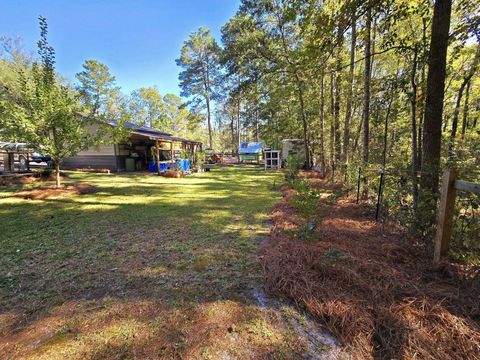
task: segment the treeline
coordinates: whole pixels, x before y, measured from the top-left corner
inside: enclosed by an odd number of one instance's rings
[[[480,130],[478,118],[480,113],[479,64],[479,1],[423,0],[318,1],[306,0],[243,0],[236,14],[222,28],[222,47],[213,43],[204,48],[205,29],[192,35],[189,41],[204,50],[204,66],[186,66],[183,79],[188,84],[193,72],[198,75],[199,93],[222,96],[217,109],[218,147],[237,149],[239,138],[250,140],[260,139],[269,147],[280,148],[282,139],[297,138],[305,140],[306,167],[316,167],[324,174],[354,186],[360,169],[364,197],[372,196],[377,191],[379,174],[382,169],[388,173],[384,204],[404,221],[417,228],[433,222],[441,170],[447,166],[460,168],[461,175],[471,180],[479,179]],[[218,78],[205,78],[215,73],[220,74]]]

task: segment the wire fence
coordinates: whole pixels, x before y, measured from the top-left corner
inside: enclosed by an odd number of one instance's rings
[[[375,220],[384,221],[393,218],[403,226],[411,228],[415,227],[413,188],[413,174],[411,170],[399,167],[384,169],[380,167],[372,167],[365,169],[359,166],[355,169],[351,167],[344,179],[349,186],[350,190],[355,190],[355,199],[356,203],[366,202],[375,207]],[[460,191],[456,197],[453,224],[451,251],[451,256],[460,262],[480,264],[480,194]],[[480,171],[469,171],[460,178],[475,182],[480,182]],[[419,189],[420,180],[422,176],[433,176],[433,172],[417,171],[416,176],[417,189]]]

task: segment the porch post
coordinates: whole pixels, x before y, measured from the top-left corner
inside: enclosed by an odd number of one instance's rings
[[[157,138],[156,142],[156,146],[157,168],[157,174],[160,175],[160,157],[159,142]]]

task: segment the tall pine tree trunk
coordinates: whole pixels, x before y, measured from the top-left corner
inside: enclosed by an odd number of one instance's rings
[[[432,200],[436,200],[438,193],[441,147],[441,131],[445,88],[446,66],[446,62],[452,3],[452,0],[435,0],[430,44],[429,65],[427,79],[427,91],[426,95],[423,138],[422,172],[421,179],[421,200],[426,206],[426,219],[428,224],[433,224],[435,220],[435,216],[436,202],[432,203]]]
[[[334,74],[332,70],[330,73],[330,112],[329,110],[330,118],[330,135],[329,133],[330,142],[329,146],[330,150],[330,163],[331,167],[332,177],[334,177],[335,173],[335,137],[334,114],[335,110],[334,91]]]
[[[207,122],[208,126],[209,144],[209,148],[213,148],[212,134],[211,119],[210,99],[210,97],[208,93],[208,91],[205,96],[206,103],[207,109]]]
[[[414,222],[418,221],[417,220],[418,199],[417,168],[418,163],[417,154],[418,154],[417,149],[417,105],[417,91],[416,74],[417,70],[418,58],[418,48],[415,48],[414,52],[414,56],[412,65],[411,80],[412,93],[411,98],[411,145],[412,167],[412,183],[413,205],[413,212]]]
[[[237,152],[238,162],[240,162],[240,154],[239,152],[241,144],[241,108],[240,110],[241,106],[240,96],[237,101]]]
[[[305,153],[305,168],[310,170],[311,166],[310,155],[308,135],[308,123],[306,115],[302,84],[299,77],[296,73],[295,76],[297,83],[297,87],[300,106],[300,110],[303,128],[303,137]]]
[[[367,11],[366,20],[365,50],[365,59],[364,82],[364,98],[363,121],[363,159],[364,165],[368,164],[369,158],[369,127],[370,105],[370,92],[371,70],[371,35],[372,11],[370,6]]]
[[[346,102],[345,119],[344,129],[343,144],[343,160],[346,164],[348,163],[350,134],[350,124],[352,116],[352,108],[354,83],[355,60],[356,38],[356,27],[355,10],[353,13],[353,21],[351,29],[351,39],[350,58],[350,62],[348,91],[347,96]]]
[[[365,59],[364,82],[364,94],[363,123],[363,169],[366,169],[369,161],[369,127],[370,105],[370,90],[371,72],[372,68],[371,63],[371,35],[372,11],[370,4],[366,16],[365,48]],[[364,198],[368,197],[368,180],[366,174],[363,177],[363,196]]]
[[[325,114],[324,110],[325,102],[325,76],[322,70],[321,81],[320,104],[320,160],[322,177],[325,176],[326,169],[325,158],[325,143],[324,132]]]
[[[343,39],[343,32],[339,23],[337,31],[337,54],[336,58],[337,65],[336,69],[335,90],[334,116],[335,146],[335,163],[340,165],[341,155],[341,143],[340,120],[340,112],[341,90],[341,58]]]

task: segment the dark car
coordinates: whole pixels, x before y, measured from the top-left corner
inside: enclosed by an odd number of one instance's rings
[[[36,152],[32,152],[31,155],[30,160],[33,162],[39,163],[44,162],[48,164],[50,163],[52,159],[51,158],[49,155],[41,154]]]

